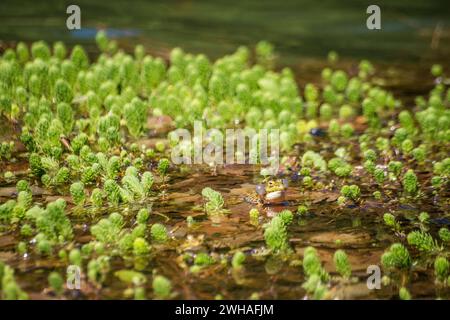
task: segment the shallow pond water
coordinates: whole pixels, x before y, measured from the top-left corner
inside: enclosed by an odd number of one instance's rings
[[[259,167],[251,165],[219,165],[214,174],[208,166],[188,166],[176,171],[169,176],[166,201],[147,201],[124,207],[95,209],[87,207],[80,213],[69,204],[69,211],[75,234],[74,244],[78,246],[92,240],[89,227],[111,212],[119,212],[125,216],[128,226],[132,226],[137,212],[142,207],[153,208],[148,224],[160,222],[167,226],[172,239],[166,244],[153,246],[151,257],[141,261],[113,258],[112,270],[134,268],[149,276],[156,269],[172,280],[177,299],[212,299],[218,295],[231,299],[248,299],[255,291],[264,299],[301,299],[306,295],[300,284],[305,280],[300,267],[294,262],[300,260],[306,246],[315,246],[326,270],[333,276],[337,276],[333,262],[333,253],[338,249],[344,249],[352,266],[352,280],[332,280],[330,288],[336,298],[345,299],[396,298],[401,279],[379,290],[369,290],[366,285],[368,265],[380,265],[380,258],[385,249],[400,238],[383,223],[382,213],[394,211],[398,220],[406,227],[405,232],[413,228],[410,219],[425,210],[430,214],[432,223],[430,229],[433,234],[449,219],[448,192],[437,199],[428,190],[421,201],[411,204],[398,202],[396,185],[387,186],[384,190],[383,200],[374,200],[371,194],[377,187],[361,172],[351,179],[359,184],[362,190],[362,203],[340,207],[336,204],[340,189],[306,190],[301,184],[301,176],[287,172],[285,176],[290,183],[284,203],[260,208],[261,215],[257,225],[249,217],[249,210],[256,206],[246,202],[243,195],[254,190],[256,184],[260,182]],[[58,259],[42,257],[32,253],[25,258],[15,252],[18,235],[14,232],[0,235],[0,259],[16,269],[16,278],[32,299],[53,298],[47,288],[47,273],[53,270],[65,272],[66,265]],[[308,213],[300,217],[296,216],[288,229],[290,245],[294,252],[285,259],[264,255],[264,239],[262,225],[279,212],[287,208],[295,212],[298,204],[309,203]],[[244,269],[237,271],[219,263],[211,266],[194,275],[180,258],[183,253],[209,252],[214,257],[230,260],[234,252],[239,249],[248,254]],[[118,281],[111,271],[101,290],[83,281],[81,291],[66,291],[65,297],[70,299],[123,298],[123,291],[128,286]],[[436,294],[432,269],[424,267],[408,274],[410,292],[417,298],[433,298]],[[201,190],[205,187],[210,187],[222,193],[230,214],[216,220],[208,218],[198,206],[203,204]],[[44,203],[57,199],[60,191],[50,192],[36,186],[33,190],[38,202]],[[0,190],[1,202],[13,196],[15,191],[14,184],[9,187],[4,184]],[[317,149],[326,148],[328,137],[319,137],[315,143]],[[7,169],[17,168],[18,178],[25,176],[25,165],[13,165]],[[195,225],[189,228],[185,222],[188,216],[195,217]],[[315,176],[316,180],[327,184],[332,182],[321,176]],[[302,145],[298,145],[297,151],[303,153]],[[70,203],[72,198],[65,196],[66,200]]]
[[[91,285],[83,274],[81,290],[64,290],[63,299],[100,299],[123,298],[128,285],[118,280],[114,273],[123,269],[137,269],[149,278],[156,272],[171,279],[175,299],[248,299],[256,292],[261,299],[304,299],[306,293],[302,286],[305,280],[300,261],[307,246],[315,247],[325,268],[332,276],[328,288],[335,299],[398,299],[399,287],[407,283],[412,296],[419,299],[449,298],[448,287],[444,289],[434,284],[433,258],[411,250],[412,257],[419,262],[412,272],[392,274],[391,283],[378,290],[369,290],[366,284],[368,265],[380,265],[380,257],[392,243],[404,240],[405,234],[394,233],[383,221],[383,214],[388,211],[394,214],[406,233],[418,227],[417,215],[425,210],[430,216],[429,232],[434,236],[441,227],[450,224],[450,191],[447,187],[437,196],[431,188],[424,188],[420,200],[402,199],[400,182],[384,184],[382,200],[375,200],[372,193],[379,188],[360,166],[345,182],[358,184],[361,189],[361,203],[338,206],[341,183],[329,175],[314,174],[313,179],[324,187],[311,189],[302,186],[302,177],[286,168],[282,173],[289,183],[285,202],[259,208],[261,214],[257,223],[249,218],[249,211],[256,206],[245,200],[245,194],[252,192],[261,181],[260,167],[248,165],[218,165],[215,172],[208,166],[172,167],[168,178],[165,200],[156,197],[124,206],[95,209],[91,207],[75,208],[68,191],[69,186],[48,190],[36,182],[32,187],[33,201],[44,205],[61,197],[66,200],[75,236],[65,249],[77,248],[91,240],[90,227],[114,211],[124,215],[127,229],[134,227],[136,213],[142,208],[152,209],[148,225],[158,222],[167,226],[171,239],[166,244],[153,244],[150,256],[144,259],[112,257],[110,271],[101,288]],[[247,1],[232,6],[229,2],[193,1],[139,1],[130,7],[126,1],[113,1],[100,5],[85,1],[79,1],[83,16],[83,30],[70,32],[65,27],[65,6],[33,1],[18,6],[15,1],[4,0],[0,6],[0,27],[1,51],[19,40],[30,41],[43,39],[49,42],[61,40],[68,44],[83,43],[93,58],[98,52],[94,45],[95,30],[103,28],[130,53],[136,43],[143,43],[147,52],[168,59],[170,49],[177,46],[194,53],[202,52],[214,59],[230,52],[240,45],[252,45],[262,38],[274,43],[279,51],[279,65],[292,67],[299,87],[303,88],[306,83],[320,84],[322,69],[328,65],[324,58],[329,50],[337,50],[342,57],[336,67],[357,75],[358,58],[373,58],[376,62],[377,76],[373,81],[402,101],[405,108],[410,110],[417,95],[427,95],[436,83],[429,73],[430,61],[440,63],[447,68],[450,64],[450,33],[443,21],[447,21],[449,10],[437,2],[409,1],[407,5],[401,0],[379,3],[387,11],[383,18],[383,33],[368,33],[365,27],[365,1],[352,1],[347,4],[324,1],[322,7],[315,7],[316,1],[288,1],[281,7],[273,1]],[[48,287],[48,274],[55,270],[64,275],[68,264],[55,257],[42,257],[32,251],[23,257],[17,253],[16,246],[20,238],[18,230],[2,228],[0,232],[0,259],[15,269],[16,280],[32,299],[57,298]],[[308,204],[308,213],[295,217],[288,230],[291,253],[284,257],[268,255],[265,249],[263,225],[279,212],[288,208],[294,213],[301,204]],[[17,179],[12,183],[0,177],[0,204],[17,196],[15,182],[22,178],[36,180],[29,174],[25,147],[19,142],[14,150],[15,162],[0,162],[0,172],[12,171]],[[201,192],[206,186],[223,194],[228,214],[213,220],[204,213]],[[330,159],[338,146],[326,135],[317,134],[308,145],[300,143],[287,156],[295,160],[307,150],[315,150]],[[340,248],[347,253],[352,269],[352,278],[344,281],[338,277],[333,261],[333,253]],[[427,161],[414,169],[421,181],[429,180],[433,162],[449,156],[448,148],[440,146]],[[351,147],[354,165],[361,165],[358,147],[358,136],[367,126],[357,118],[354,122],[356,133],[345,145]],[[217,262],[194,273],[190,271],[193,257],[200,252],[208,252]],[[0,126],[1,141],[17,140],[21,123],[4,122]],[[243,269],[234,270],[228,266],[233,254],[240,249],[248,256]],[[153,130],[138,142],[151,146],[165,134],[164,130]],[[194,226],[188,226],[185,219],[189,216],[195,218]],[[152,285],[148,280],[145,287],[151,298]],[[154,125],[158,119],[151,118],[148,123]]]

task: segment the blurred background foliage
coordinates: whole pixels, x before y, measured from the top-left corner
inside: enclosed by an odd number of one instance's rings
[[[110,37],[117,38],[122,46],[131,48],[139,42],[156,51],[167,52],[173,47],[179,46],[188,51],[196,53],[205,53],[213,59],[233,51],[239,45],[253,45],[263,38],[275,44],[283,64],[292,64],[300,57],[325,57],[330,50],[336,50],[340,55],[355,58],[368,58],[381,61],[439,61],[446,63],[450,58],[450,2],[446,0],[425,1],[421,0],[382,0],[378,1],[360,0],[339,1],[335,0],[286,0],[282,1],[260,0],[232,1],[228,0],[176,1],[170,0],[132,1],[122,0],[98,1],[84,0],[73,1],[1,0],[0,5],[0,40],[3,47],[20,40],[31,41],[42,39],[52,42],[62,40],[69,44],[82,43],[90,50],[95,50],[94,37],[97,29],[106,29]],[[81,9],[82,30],[71,31],[66,29],[66,7],[71,4],[78,4]],[[366,28],[367,8],[371,3],[381,6],[382,31],[371,31]]]

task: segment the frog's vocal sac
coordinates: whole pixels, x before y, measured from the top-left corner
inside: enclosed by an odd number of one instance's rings
[[[246,201],[254,204],[263,205],[267,205],[280,203],[284,201],[285,199],[286,190],[288,185],[287,179],[278,179],[274,180],[270,180],[262,184],[256,185],[255,190],[244,197]]]

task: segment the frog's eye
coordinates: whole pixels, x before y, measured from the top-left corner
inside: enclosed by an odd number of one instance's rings
[[[274,183],[273,181],[269,181],[268,184],[269,187],[273,187]]]

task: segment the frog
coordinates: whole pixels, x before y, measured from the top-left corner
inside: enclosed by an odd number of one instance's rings
[[[250,203],[259,205],[263,206],[264,205],[278,204],[284,202],[286,192],[288,185],[287,179],[267,179],[264,183],[256,185],[253,192],[249,193],[245,196],[245,200]]]

